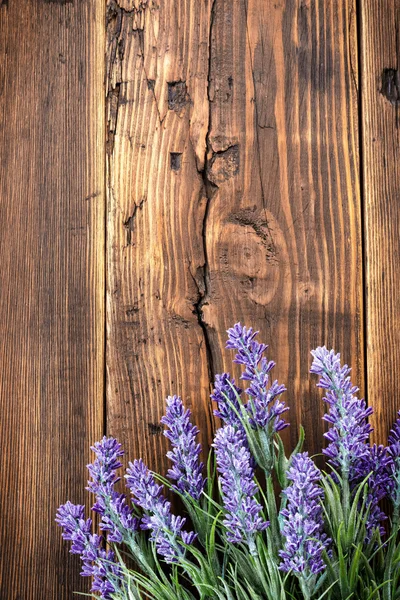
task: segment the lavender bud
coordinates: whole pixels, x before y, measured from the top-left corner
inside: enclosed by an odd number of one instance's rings
[[[189,409],[185,410],[181,399],[177,396],[167,397],[167,410],[166,415],[161,419],[161,423],[166,425],[170,428],[163,433],[170,441],[172,445],[172,451],[167,452],[167,457],[172,461],[173,467],[168,470],[168,477],[177,482],[175,487],[182,493],[186,493],[196,500],[199,500],[206,482],[202,476],[203,464],[199,462],[199,456],[201,452],[201,446],[196,441],[196,437],[199,432],[198,428],[190,423],[190,419],[191,413]]]
[[[269,388],[269,373],[276,364],[272,361],[268,361],[263,355],[269,346],[257,342],[254,338],[259,333],[238,323],[228,330],[228,340],[225,348],[238,350],[233,362],[244,365],[245,369],[240,378],[249,381],[250,385],[244,392],[250,397],[246,407],[249,414],[249,421],[253,429],[263,429],[269,437],[289,425],[280,416],[289,409],[279,399],[280,395],[287,389],[275,380]]]
[[[323,550],[327,548],[330,541],[322,531],[324,526],[322,518],[322,510],[321,501],[324,495],[322,489],[317,485],[321,478],[321,474],[309,457],[307,452],[296,454],[292,459],[291,465],[287,473],[287,479],[293,483],[282,492],[288,501],[286,509],[281,510],[282,522],[282,534],[286,539],[284,549],[279,552],[282,559],[280,569],[284,571],[292,571],[306,582],[326,568],[322,556]]]
[[[217,403],[217,408],[214,412],[214,415],[218,417],[223,421],[225,425],[231,425],[237,427],[242,428],[241,420],[239,415],[241,414],[241,407],[238,398],[242,393],[242,389],[236,386],[233,377],[231,380],[229,373],[224,373],[220,375],[218,373],[215,378],[214,389],[213,393],[211,396],[212,400]]]
[[[88,484],[88,490],[96,495],[96,504],[91,508],[101,516],[100,528],[108,533],[108,541],[119,543],[130,540],[138,528],[139,524],[138,519],[134,517],[131,509],[128,505],[125,495],[117,493],[114,489],[115,483],[121,479],[115,473],[122,465],[118,458],[124,454],[119,443],[112,437],[108,438],[104,436],[100,442],[96,442],[92,449],[96,454],[96,460],[87,466],[92,479]]]
[[[155,542],[157,551],[169,563],[177,562],[184,554],[185,549],[180,540],[189,544],[194,541],[196,534],[181,531],[186,519],[172,515],[170,511],[170,504],[162,494],[162,486],[156,483],[152,474],[142,460],[136,460],[128,465],[126,478],[128,487],[134,496],[133,501],[148,513],[142,518],[141,525],[142,529],[151,531],[150,540]]]
[[[57,512],[56,520],[57,524],[63,528],[63,538],[72,542],[71,551],[72,553],[81,555],[82,565],[81,576],[88,576],[93,578],[91,592],[100,592],[102,600],[112,600],[112,594],[124,592],[120,582],[122,573],[120,567],[115,561],[115,554],[111,551],[105,551],[102,547],[102,538],[95,534],[91,534],[92,523],[91,519],[84,520],[84,507],[80,505],[75,505],[68,501],[65,505],[61,505]]]
[[[328,447],[322,451],[329,457],[329,461],[332,466],[341,470],[343,475],[351,481],[358,461],[368,457],[369,450],[366,442],[372,429],[367,420],[373,412],[372,408],[367,408],[364,400],[360,400],[354,395],[359,389],[351,384],[349,374],[351,370],[346,364],[341,368],[340,359],[340,354],[335,354],[333,350],[328,351],[324,345],[311,352],[314,358],[310,372],[320,376],[318,387],[325,389],[326,393],[324,400],[329,405],[329,413],[324,415],[323,419],[333,425],[325,435],[329,442]]]
[[[254,472],[250,453],[242,431],[228,425],[217,431],[213,445],[216,450],[217,468],[220,475],[220,481],[223,503],[227,514],[224,523],[227,529],[227,538],[229,542],[235,543],[246,542],[253,550],[255,546],[255,536],[257,532],[265,530],[269,523],[263,520],[261,513],[263,508],[254,497],[258,489],[254,481]]]
[[[382,445],[377,446],[375,443],[372,447],[367,444],[368,454],[357,462],[352,469],[352,480],[353,486],[361,482],[369,475],[367,482],[368,488],[368,492],[366,500],[366,506],[369,510],[366,525],[366,541],[369,542],[375,529],[378,528],[382,537],[385,533],[385,528],[381,525],[382,521],[387,520],[387,515],[379,508],[379,502],[392,492],[393,482],[391,478],[391,472],[393,461],[387,448]]]
[[[389,494],[396,510],[400,509],[400,410],[398,414],[399,418],[395,422],[390,432],[388,439],[388,452],[392,460],[390,467],[390,471],[391,477],[390,476],[391,484],[389,490]]]

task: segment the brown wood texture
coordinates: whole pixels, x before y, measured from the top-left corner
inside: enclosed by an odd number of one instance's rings
[[[314,381],[308,374],[311,349],[323,343],[336,348],[353,367],[354,380],[364,387],[361,215],[358,164],[358,134],[356,9],[352,2],[261,2],[257,0],[183,0],[163,3],[108,0],[108,126],[107,313],[108,317],[107,386],[108,430],[123,440],[131,458],[141,456],[155,468],[165,469],[165,445],[158,424],[167,394],[178,393],[192,410],[205,440],[210,442],[209,393],[210,376],[225,369],[232,371],[232,354],[223,350],[227,328],[239,320],[260,330],[263,340],[270,344],[270,356],[278,363],[274,374],[288,386],[292,445],[297,438],[300,421],[306,426],[308,450],[316,453],[321,448],[323,407]]]
[[[367,0],[362,4],[361,29],[362,132],[365,231],[367,367],[368,395],[369,403],[376,410],[371,422],[375,430],[375,440],[380,443],[386,443],[388,432],[400,407],[400,381],[398,375],[400,360],[400,242],[399,238],[400,216],[400,151],[399,108],[400,92],[399,69],[400,43],[400,1],[386,2]]]
[[[210,438],[208,341],[200,318],[200,305],[206,293],[205,270],[207,266],[203,241],[203,230],[208,201],[203,170],[206,158],[206,141],[209,119],[209,105],[207,95],[211,2],[140,3],[129,1],[118,4],[113,0],[108,3],[107,68],[108,95],[107,194],[107,430],[122,441],[131,459],[140,456],[156,469],[165,470],[164,454],[166,447],[159,422],[164,410],[164,400],[167,394],[181,394],[203,432],[203,441]]]
[[[85,466],[90,456],[89,446],[103,431],[104,303],[104,102],[103,85],[104,63],[104,6],[96,0],[78,2],[9,0],[0,4],[0,257],[1,279],[0,310],[0,394],[2,430],[1,437],[1,524],[0,599],[5,600],[71,600],[74,590],[88,591],[89,582],[79,576],[80,566],[78,557],[70,555],[54,521],[56,507],[68,498],[80,504],[86,498],[84,489],[87,478]]]

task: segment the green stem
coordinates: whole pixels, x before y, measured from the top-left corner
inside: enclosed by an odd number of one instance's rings
[[[278,558],[278,552],[280,545],[280,534],[275,496],[274,488],[273,484],[272,475],[266,471],[266,487],[268,506],[268,517],[270,521],[270,524],[273,541],[272,548],[273,554],[276,559]]]
[[[384,573],[384,582],[385,582],[383,590],[383,600],[391,600],[391,587],[392,565],[393,557],[396,545],[398,531],[400,518],[399,511],[399,505],[396,505],[394,509],[392,521],[391,534],[391,538],[388,550],[386,557],[386,567]]]
[[[343,472],[343,508],[345,527],[347,532],[350,509],[350,493],[349,480],[349,476],[348,472]]]
[[[256,547],[254,541],[253,542],[253,546],[255,547],[250,546],[250,552],[256,564],[256,569],[261,581],[264,588],[268,595],[269,589],[270,591],[270,586],[265,577],[264,569],[261,563],[259,555]]]
[[[305,600],[310,600],[311,596],[311,595],[308,583],[304,580],[304,578],[300,576],[299,578],[300,586],[304,599]]]

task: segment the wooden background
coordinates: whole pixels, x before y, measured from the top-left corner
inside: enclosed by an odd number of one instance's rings
[[[352,367],[354,380],[374,408],[374,439],[383,442],[400,405],[400,291],[399,40],[400,0],[107,0],[9,0],[0,0],[0,264],[1,540],[0,600],[71,600],[73,591],[88,591],[88,582],[79,577],[79,559],[70,555],[53,520],[57,506],[67,499],[88,504],[85,464],[91,460],[90,445],[104,433],[118,436],[130,459],[141,456],[153,468],[165,472],[166,443],[159,425],[166,394],[179,393],[193,412],[205,445],[210,441],[214,425],[208,399],[214,374],[231,368],[231,353],[224,350],[225,330],[239,320],[260,330],[276,363],[275,375],[287,385],[291,426],[285,438],[288,448],[295,443],[300,422],[305,425],[308,451],[317,452],[322,444],[321,397],[308,373],[311,349],[322,343],[335,348]]]

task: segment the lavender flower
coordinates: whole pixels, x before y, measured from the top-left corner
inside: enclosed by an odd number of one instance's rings
[[[56,521],[63,529],[63,538],[72,542],[70,553],[79,554],[83,563],[81,575],[93,578],[91,592],[100,592],[102,600],[112,600],[112,594],[123,591],[120,583],[122,574],[119,566],[115,561],[115,554],[111,551],[107,551],[102,548],[102,538],[95,534],[91,534],[92,524],[92,519],[85,520],[84,513],[84,506],[79,505],[75,505],[68,501],[65,505],[61,505],[57,512]]]
[[[265,530],[269,524],[261,516],[262,507],[254,497],[258,489],[254,481],[254,473],[249,450],[242,431],[227,425],[217,431],[213,445],[216,450],[217,468],[220,475],[220,482],[224,507],[228,514],[223,522],[227,529],[227,538],[229,542],[235,543],[246,542],[249,546],[251,551],[255,553],[255,536],[257,532]]]
[[[388,447],[388,452],[392,460],[390,467],[391,475],[390,479],[391,483],[389,490],[389,494],[396,510],[400,510],[400,410],[398,413],[399,418],[395,422],[390,432],[388,439],[389,446]]]
[[[321,501],[324,495],[323,491],[317,484],[321,479],[321,474],[309,457],[307,452],[294,455],[286,477],[293,483],[282,492],[288,501],[287,507],[279,513],[283,517],[282,526],[282,533],[286,540],[284,549],[279,552],[282,559],[280,569],[284,571],[293,571],[303,582],[306,586],[311,587],[313,577],[325,569],[325,564],[322,558],[322,554],[330,542],[323,532],[322,508]]]
[[[198,428],[190,423],[190,419],[191,413],[189,409],[185,410],[181,399],[177,396],[167,397],[167,410],[166,415],[161,419],[161,423],[166,425],[170,428],[163,433],[170,441],[172,445],[172,451],[167,452],[167,457],[173,462],[173,468],[168,470],[168,475],[172,480],[176,480],[177,484],[173,487],[183,493],[186,493],[196,500],[199,500],[206,482],[202,476],[203,464],[199,462],[199,456],[201,452],[201,446],[196,441],[196,437],[199,432]]]
[[[381,523],[387,519],[387,515],[381,510],[379,505],[380,501],[390,494],[393,484],[390,474],[393,461],[387,448],[382,445],[378,446],[375,444],[372,446],[367,445],[368,454],[361,458],[353,467],[351,473],[351,478],[352,488],[354,488],[368,476],[367,484],[368,488],[368,492],[365,503],[368,510],[368,514],[366,524],[366,541],[369,542],[375,529],[379,528],[381,536],[385,534],[385,530]]]
[[[134,496],[134,502],[146,511],[146,515],[141,519],[141,528],[145,530],[151,530],[150,540],[155,542],[158,553],[165,558],[167,562],[171,563],[175,562],[184,555],[184,547],[181,542],[188,545],[196,539],[196,533],[181,531],[186,519],[170,514],[170,503],[162,495],[162,486],[156,483],[152,474],[142,460],[136,460],[129,464],[126,477],[128,486]]]
[[[311,352],[314,358],[310,372],[321,376],[317,386],[326,390],[326,396],[324,400],[329,406],[329,413],[324,415],[323,419],[332,424],[331,430],[324,434],[330,443],[323,451],[328,457],[331,465],[341,470],[344,477],[351,481],[356,474],[357,461],[368,458],[369,451],[366,442],[372,429],[366,420],[373,412],[372,408],[367,408],[364,400],[360,400],[354,395],[359,389],[351,384],[349,374],[351,370],[346,364],[341,368],[340,359],[340,354],[335,354],[333,350],[328,351],[324,345]]]
[[[276,364],[272,361],[268,361],[263,355],[268,346],[253,340],[259,332],[238,323],[228,330],[228,340],[225,348],[238,350],[234,362],[246,366],[241,379],[250,381],[250,385],[244,392],[251,398],[246,406],[249,413],[251,426],[255,429],[259,428],[265,430],[269,436],[289,426],[280,416],[289,409],[279,399],[280,395],[287,389],[275,380],[269,388],[269,373]]]
[[[241,420],[239,415],[241,414],[241,407],[238,398],[243,391],[235,385],[235,380],[230,378],[229,373],[224,373],[220,375],[218,373],[215,378],[215,387],[211,399],[217,403],[217,408],[214,412],[214,415],[218,417],[223,421],[225,425],[231,425],[237,427],[242,428]]]
[[[124,541],[129,542],[138,528],[138,519],[134,517],[131,509],[128,505],[125,495],[117,493],[114,489],[115,483],[121,479],[116,476],[116,472],[122,465],[118,458],[124,454],[119,443],[112,437],[108,438],[104,437],[100,442],[96,442],[92,449],[96,454],[95,461],[87,466],[93,481],[88,482],[88,490],[95,494],[96,502],[91,509],[101,515],[100,529],[108,532],[108,541],[120,543]]]
[[[366,466],[366,475],[371,474],[368,480],[368,489],[367,504],[369,511],[366,525],[367,529],[367,541],[370,540],[375,529],[379,528],[381,536],[385,534],[385,528],[380,524],[387,519],[387,515],[379,508],[379,502],[385,498],[393,486],[390,474],[391,468],[393,461],[386,447],[375,444],[369,448],[370,454]]]

